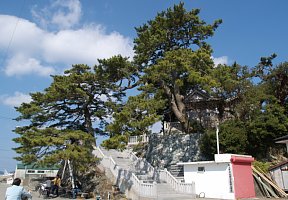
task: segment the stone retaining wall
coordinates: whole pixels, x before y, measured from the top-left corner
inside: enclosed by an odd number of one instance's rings
[[[145,155],[146,160],[151,163],[155,167],[157,167],[161,169],[165,168],[169,168],[173,164],[180,162],[195,161],[203,160],[203,158],[200,154],[199,145],[199,141],[202,135],[203,134],[195,133],[187,135],[181,134],[174,134],[166,135],[154,134],[150,135],[149,139],[148,148]]]

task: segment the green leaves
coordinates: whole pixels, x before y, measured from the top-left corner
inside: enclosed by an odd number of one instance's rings
[[[145,66],[146,65],[153,65],[160,58],[162,58],[165,52],[180,49],[187,49],[192,47],[195,50],[200,47],[205,48],[210,51],[210,47],[203,41],[213,35],[214,31],[218,26],[221,22],[221,20],[217,20],[211,25],[206,25],[206,22],[200,19],[198,15],[201,10],[197,9],[187,12],[184,7],[184,3],[180,3],[172,8],[170,8],[165,11],[158,13],[154,20],[151,20],[147,23],[140,27],[136,29],[138,37],[134,41],[136,45],[134,47],[136,55],[135,56],[135,62],[139,65]]]
[[[13,140],[20,145],[15,151],[20,155],[17,159],[26,164],[34,163],[43,165],[58,164],[67,159],[71,160],[74,166],[78,165],[81,167],[88,165],[95,161],[92,151],[95,144],[95,135],[103,132],[101,125],[106,123],[106,118],[111,115],[113,110],[125,94],[120,82],[128,79],[133,83],[133,74],[132,65],[124,58],[119,56],[108,60],[102,60],[94,68],[94,72],[88,65],[73,65],[71,69],[65,71],[65,75],[57,75],[53,76],[53,81],[50,86],[41,92],[31,94],[32,100],[30,103],[25,103],[15,109],[21,114],[17,119],[19,121],[25,120],[29,125],[16,128],[14,132],[20,135]],[[114,65],[121,64],[121,69],[117,70],[112,68]],[[97,123],[98,127],[94,127]]]

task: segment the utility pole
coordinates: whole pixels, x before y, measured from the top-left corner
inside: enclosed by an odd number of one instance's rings
[[[221,154],[219,152],[219,119],[218,115],[219,113],[217,107],[215,111],[216,117],[216,135],[217,149],[217,154]]]

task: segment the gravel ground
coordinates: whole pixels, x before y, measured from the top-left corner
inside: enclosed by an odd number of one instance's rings
[[[0,183],[0,200],[4,200],[6,191],[6,188],[10,186],[11,185],[8,185],[4,183]],[[32,191],[33,200],[43,200],[42,196],[41,198],[39,198],[39,194],[36,192],[34,192]],[[66,198],[62,198],[58,197],[56,198],[52,198],[50,199],[57,200],[62,200],[60,199],[65,200],[63,199],[69,200]],[[27,189],[26,186],[25,188]]]
[[[8,185],[4,183],[0,183],[0,200],[4,200],[5,196],[6,188],[10,186],[11,185]],[[43,200],[43,197],[39,198],[39,194],[36,192],[32,192],[32,196],[33,196],[32,200]],[[266,199],[269,200],[274,200],[274,198],[255,198],[251,199],[241,199],[244,200],[262,200]],[[57,200],[69,200],[66,198],[62,198],[58,197],[56,198],[52,198],[50,199]],[[203,200],[206,198],[195,198],[197,199],[193,199],[196,200]],[[280,199],[282,198],[278,198],[277,199],[278,200],[282,200]],[[209,199],[212,200],[217,200],[215,199]],[[286,199],[288,198],[283,198],[282,199]],[[184,198],[183,200],[185,200]]]

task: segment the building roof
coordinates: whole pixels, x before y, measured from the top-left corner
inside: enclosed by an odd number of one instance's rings
[[[283,136],[275,139],[273,140],[277,143],[288,143],[288,135],[287,135],[285,136]]]
[[[59,170],[59,167],[55,166],[43,167],[36,166],[32,164],[31,165],[17,164],[17,169],[26,169],[41,170]]]
[[[181,162],[176,164],[179,165],[203,165],[214,164],[225,163],[229,163],[231,162],[223,161],[201,161],[197,162]]]
[[[276,169],[285,165],[288,165],[288,160],[286,161],[284,161],[269,168],[269,171]]]
[[[214,154],[214,160],[212,161],[207,161],[189,162],[181,162],[176,164],[179,165],[204,165],[213,164],[228,163],[232,162],[233,163],[237,162],[246,163],[250,163],[254,161],[254,159],[253,157],[249,155],[245,155],[235,154],[223,153],[225,154]]]

